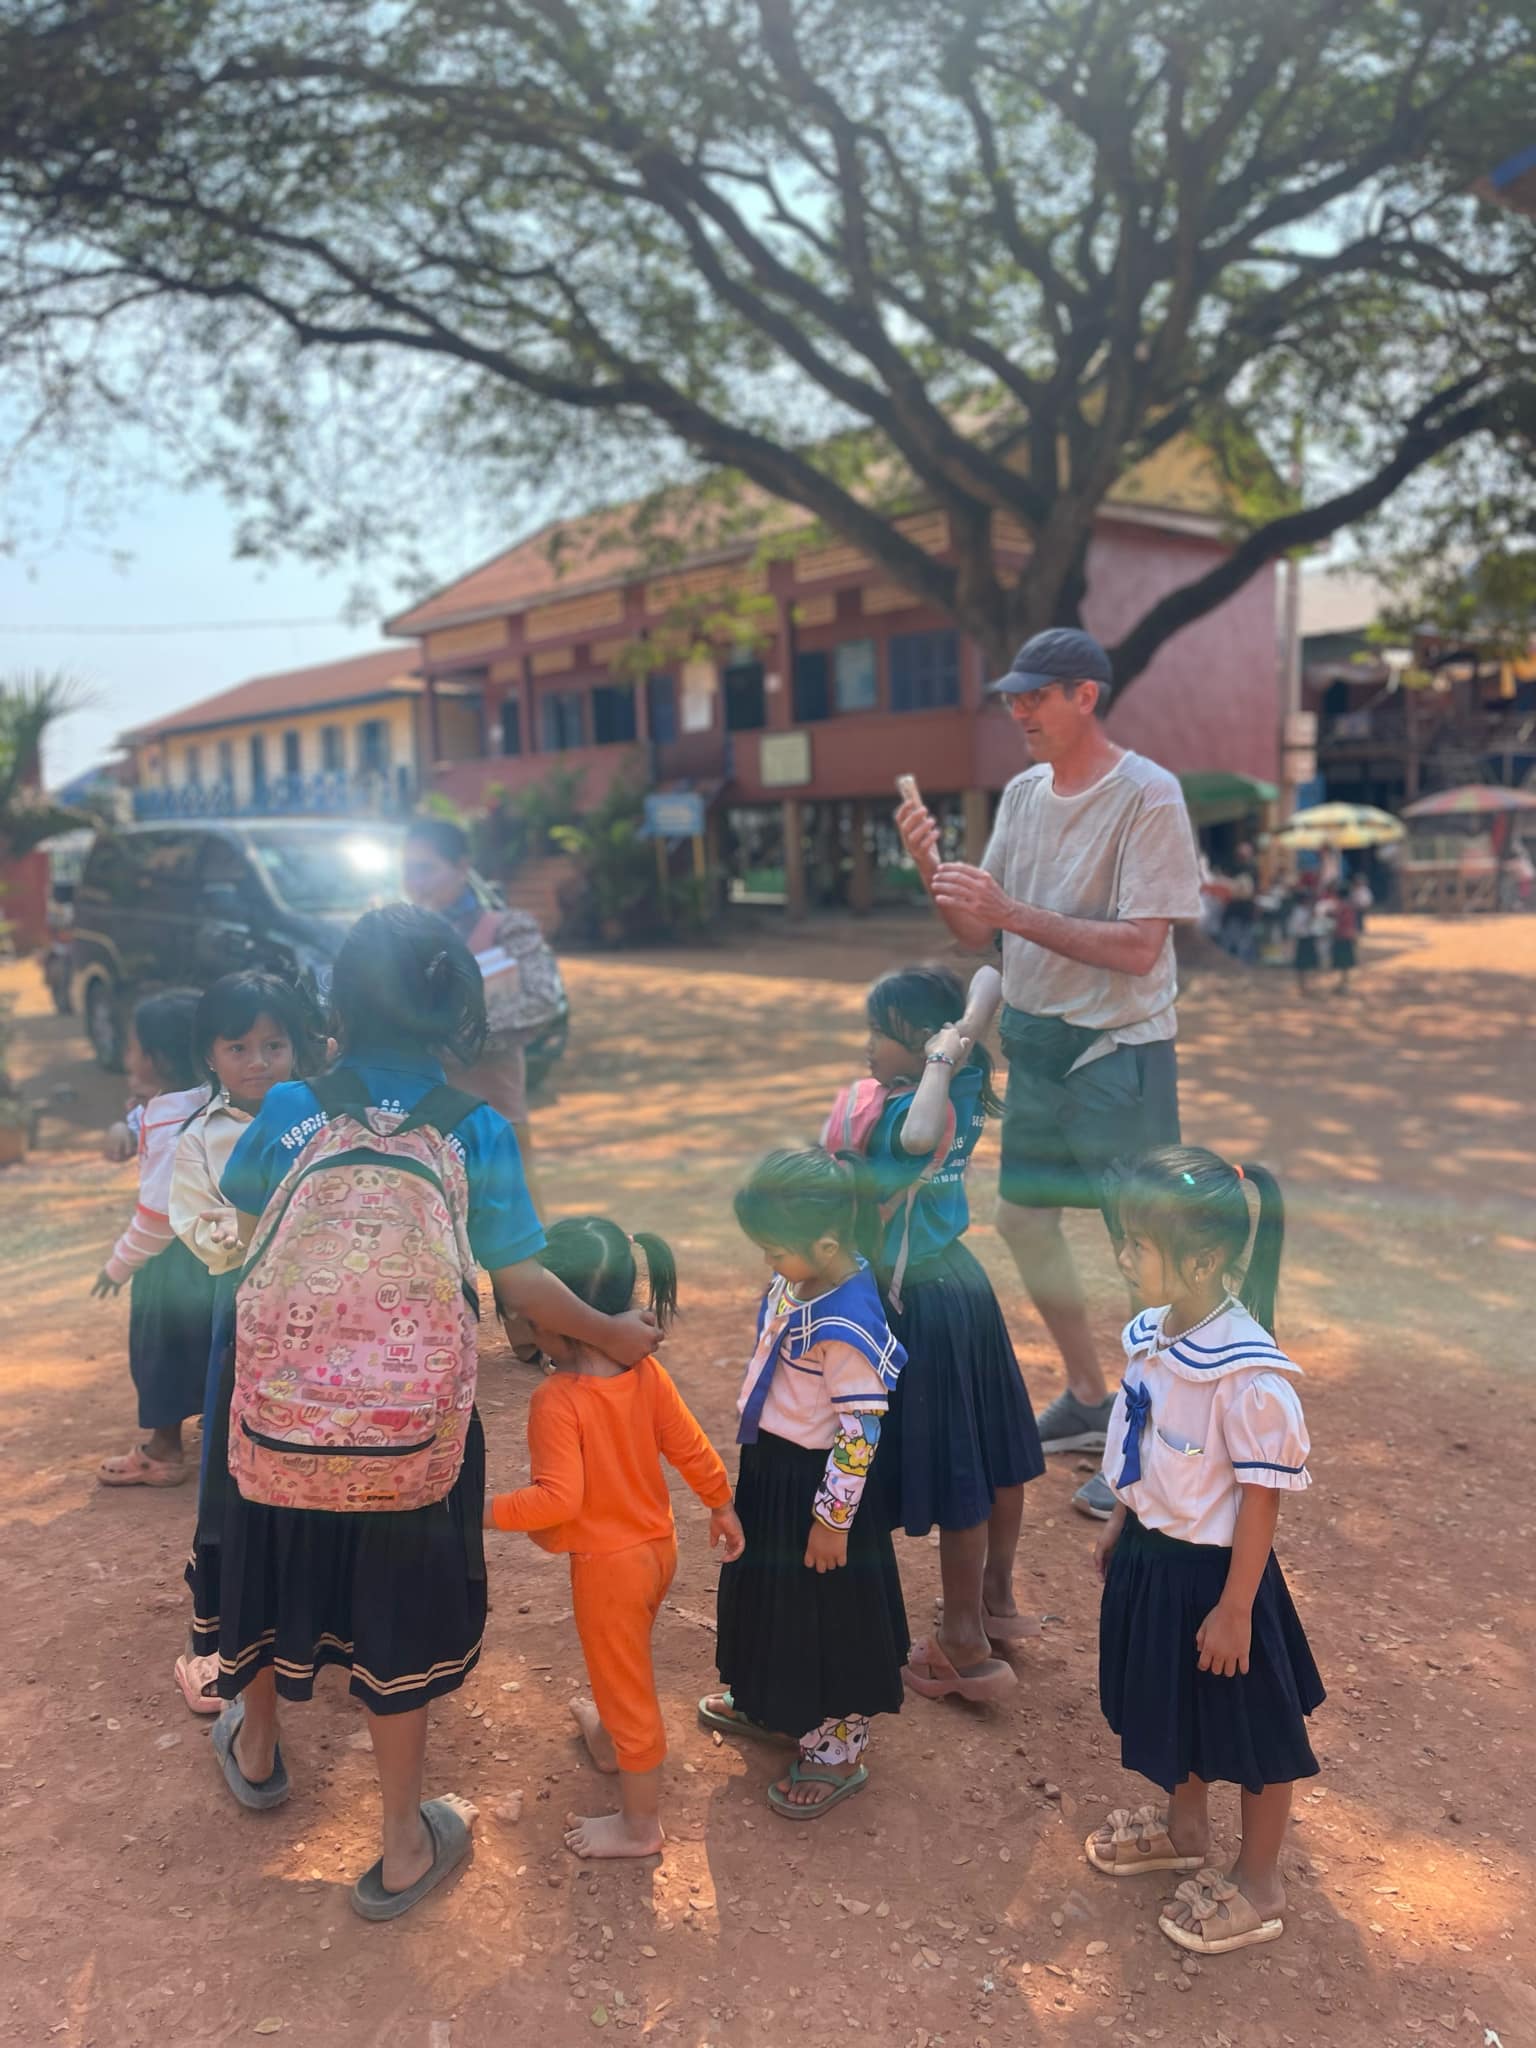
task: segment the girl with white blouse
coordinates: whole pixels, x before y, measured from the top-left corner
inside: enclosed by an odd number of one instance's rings
[[[1301,1371],[1274,1343],[1274,1301],[1285,1224],[1280,1189],[1265,1168],[1231,1165],[1206,1150],[1169,1146],[1121,1172],[1115,1192],[1122,1269],[1144,1301],[1166,1304],[1140,1313],[1125,1331],[1126,1368],[1109,1427],[1102,1471],[1118,1502],[1094,1552],[1104,1585],[1100,1624],[1100,1699],[1126,1766],[1165,1790],[1168,1806],[1115,1811],[1084,1845],[1091,1864],[1115,1878],[1153,1871],[1192,1872],[1160,1915],[1161,1931],[1183,1948],[1212,1955],[1279,1937],[1285,1900],[1278,1863],[1296,1780],[1318,1773],[1305,1722],[1324,1697],[1323,1686],[1272,1547],[1281,1494],[1307,1488],[1308,1433],[1296,1387]],[[1219,1780],[1241,1787],[1242,1845],[1229,1871],[1209,1868],[1208,1786]]]

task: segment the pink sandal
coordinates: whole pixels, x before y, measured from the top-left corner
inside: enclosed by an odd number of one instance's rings
[[[1001,1659],[990,1658],[964,1672],[958,1670],[939,1645],[936,1636],[914,1643],[901,1673],[904,1683],[922,1696],[937,1699],[956,1696],[973,1703],[991,1702],[1007,1695],[1017,1684],[1017,1677],[1011,1667]]]
[[[98,1483],[111,1487],[147,1486],[155,1489],[182,1485],[196,1470],[196,1462],[185,1459],[173,1462],[150,1458],[142,1446],[136,1446],[127,1453],[103,1460],[97,1470]]]
[[[225,1703],[216,1691],[220,1664],[216,1655],[194,1657],[184,1653],[176,1660],[174,1679],[189,1709],[196,1714],[215,1715],[221,1712]]]

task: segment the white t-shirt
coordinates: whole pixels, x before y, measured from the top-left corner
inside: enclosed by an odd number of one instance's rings
[[[1011,780],[1003,793],[983,866],[1013,900],[1065,916],[1108,922],[1144,919],[1197,923],[1202,910],[1196,842],[1179,783],[1171,773],[1134,752],[1124,752],[1099,782],[1071,796],[1057,794],[1051,766],[1040,763]],[[1150,974],[1134,976],[1078,963],[1012,934],[1002,934],[1004,1000],[1016,1010],[1102,1031],[1106,1038],[1088,1057],[1117,1043],[1142,1044],[1175,1037],[1177,980],[1171,931]]]
[[[1235,1298],[1220,1316],[1166,1345],[1160,1335],[1167,1308],[1142,1313],[1123,1332],[1128,1363],[1112,1412],[1101,1469],[1108,1485],[1145,1526],[1190,1543],[1231,1546],[1243,1484],[1302,1491],[1311,1484],[1306,1465],[1310,1444],[1300,1399],[1292,1383],[1301,1371]],[[1150,1398],[1150,1411],[1136,1436],[1140,1476],[1125,1484],[1130,1403],[1142,1387]]]

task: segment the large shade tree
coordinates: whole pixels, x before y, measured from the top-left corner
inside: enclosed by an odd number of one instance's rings
[[[463,487],[502,492],[509,478],[583,493],[705,465],[752,489],[715,491],[722,520],[762,493],[804,509],[1001,655],[1027,630],[1078,618],[1096,515],[1126,472],[1191,433],[1213,448],[1231,483],[1233,551],[1137,619],[1113,653],[1123,679],[1270,561],[1366,517],[1460,449],[1525,450],[1536,424],[1535,225],[1471,195],[1477,176],[1525,136],[1536,66],[1531,0],[477,0],[0,0],[0,348],[30,375],[60,433],[80,429],[82,400],[143,409],[204,379],[223,407],[203,453],[266,503],[260,542],[323,545],[319,484],[346,503],[350,449],[423,438]],[[934,559],[896,524],[917,503],[945,510],[954,558]],[[1307,427],[1309,492],[1284,488],[1297,422]],[[1022,573],[1000,569],[997,539],[1022,525],[1030,540]]]

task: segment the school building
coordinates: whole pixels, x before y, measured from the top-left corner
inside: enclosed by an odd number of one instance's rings
[[[387,633],[416,641],[430,786],[473,810],[497,787],[516,794],[559,769],[579,774],[582,802],[595,803],[619,780],[704,796],[714,852],[731,873],[776,872],[792,912],[820,899],[868,907],[888,839],[895,776],[915,773],[926,797],[954,821],[956,843],[979,853],[998,793],[1029,757],[1004,708],[985,696],[981,651],[849,545],[820,538],[794,507],[767,506],[749,538],[717,538],[698,520],[672,523],[668,566],[657,571],[654,516],[642,542],[621,508],[559,523],[523,541],[385,623]],[[1213,770],[1278,781],[1280,717],[1274,574],[1266,570],[1219,609],[1166,644],[1109,717],[1113,737],[1183,775]],[[1110,644],[1165,592],[1198,576],[1228,552],[1231,528],[1227,491],[1208,450],[1183,439],[1125,478],[1103,513],[1089,559],[1086,625]],[[917,511],[901,523],[907,536],[941,559],[951,551],[945,514]],[[1029,538],[1000,521],[1002,561],[1022,566]]]
[[[339,661],[256,677],[124,734],[121,743],[130,751],[134,812],[139,818],[290,813],[328,813],[384,816],[405,814],[418,799],[422,785],[422,685],[409,650],[386,648]],[[439,720],[451,733],[453,698]]]

